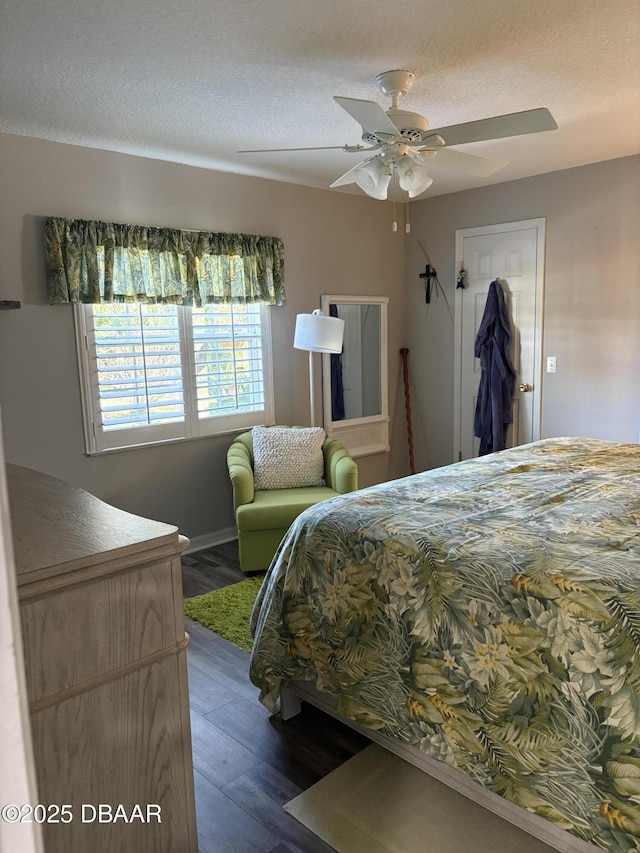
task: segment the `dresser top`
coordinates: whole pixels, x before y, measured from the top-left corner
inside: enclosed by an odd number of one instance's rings
[[[7,480],[18,586],[62,574],[75,573],[106,563],[118,563],[122,558],[169,546],[178,547],[178,532],[176,527],[137,516],[109,505],[85,491],[46,474],[24,467],[7,464]]]

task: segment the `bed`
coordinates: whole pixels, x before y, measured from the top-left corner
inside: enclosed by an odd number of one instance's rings
[[[640,445],[561,437],[545,440],[365,489],[312,507],[296,520],[276,553],[253,612],[254,647],[250,675],[269,711],[276,712],[283,688],[289,688],[370,733],[372,737],[450,784],[561,850],[640,850]]]

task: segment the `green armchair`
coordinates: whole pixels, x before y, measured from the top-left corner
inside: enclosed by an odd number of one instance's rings
[[[299,488],[259,490],[255,488],[254,482],[252,433],[249,431],[236,436],[227,453],[227,462],[232,485],[235,515],[238,532],[240,566],[243,572],[264,570],[268,568],[278,546],[294,519],[307,508],[323,500],[357,489],[357,465],[343,445],[330,437],[325,438],[323,446],[325,486],[318,486]]]

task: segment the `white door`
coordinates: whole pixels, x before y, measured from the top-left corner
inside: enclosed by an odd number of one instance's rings
[[[503,288],[513,334],[510,356],[516,372],[515,392],[513,400],[513,422],[508,431],[506,446],[511,447],[537,440],[540,436],[541,366],[541,347],[545,219],[537,219],[456,231],[456,275],[462,263],[467,272],[464,290],[456,288],[455,311],[454,400],[454,461],[478,456],[480,440],[472,432],[480,377],[480,364],[474,353],[475,340],[483,315],[490,283],[498,279]]]

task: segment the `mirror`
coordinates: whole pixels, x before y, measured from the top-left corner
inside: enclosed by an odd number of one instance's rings
[[[345,444],[353,457],[388,451],[387,356],[387,297],[359,297],[323,295],[321,299],[322,313],[345,320],[343,351],[340,355],[323,355],[323,393],[324,425],[326,432]]]

